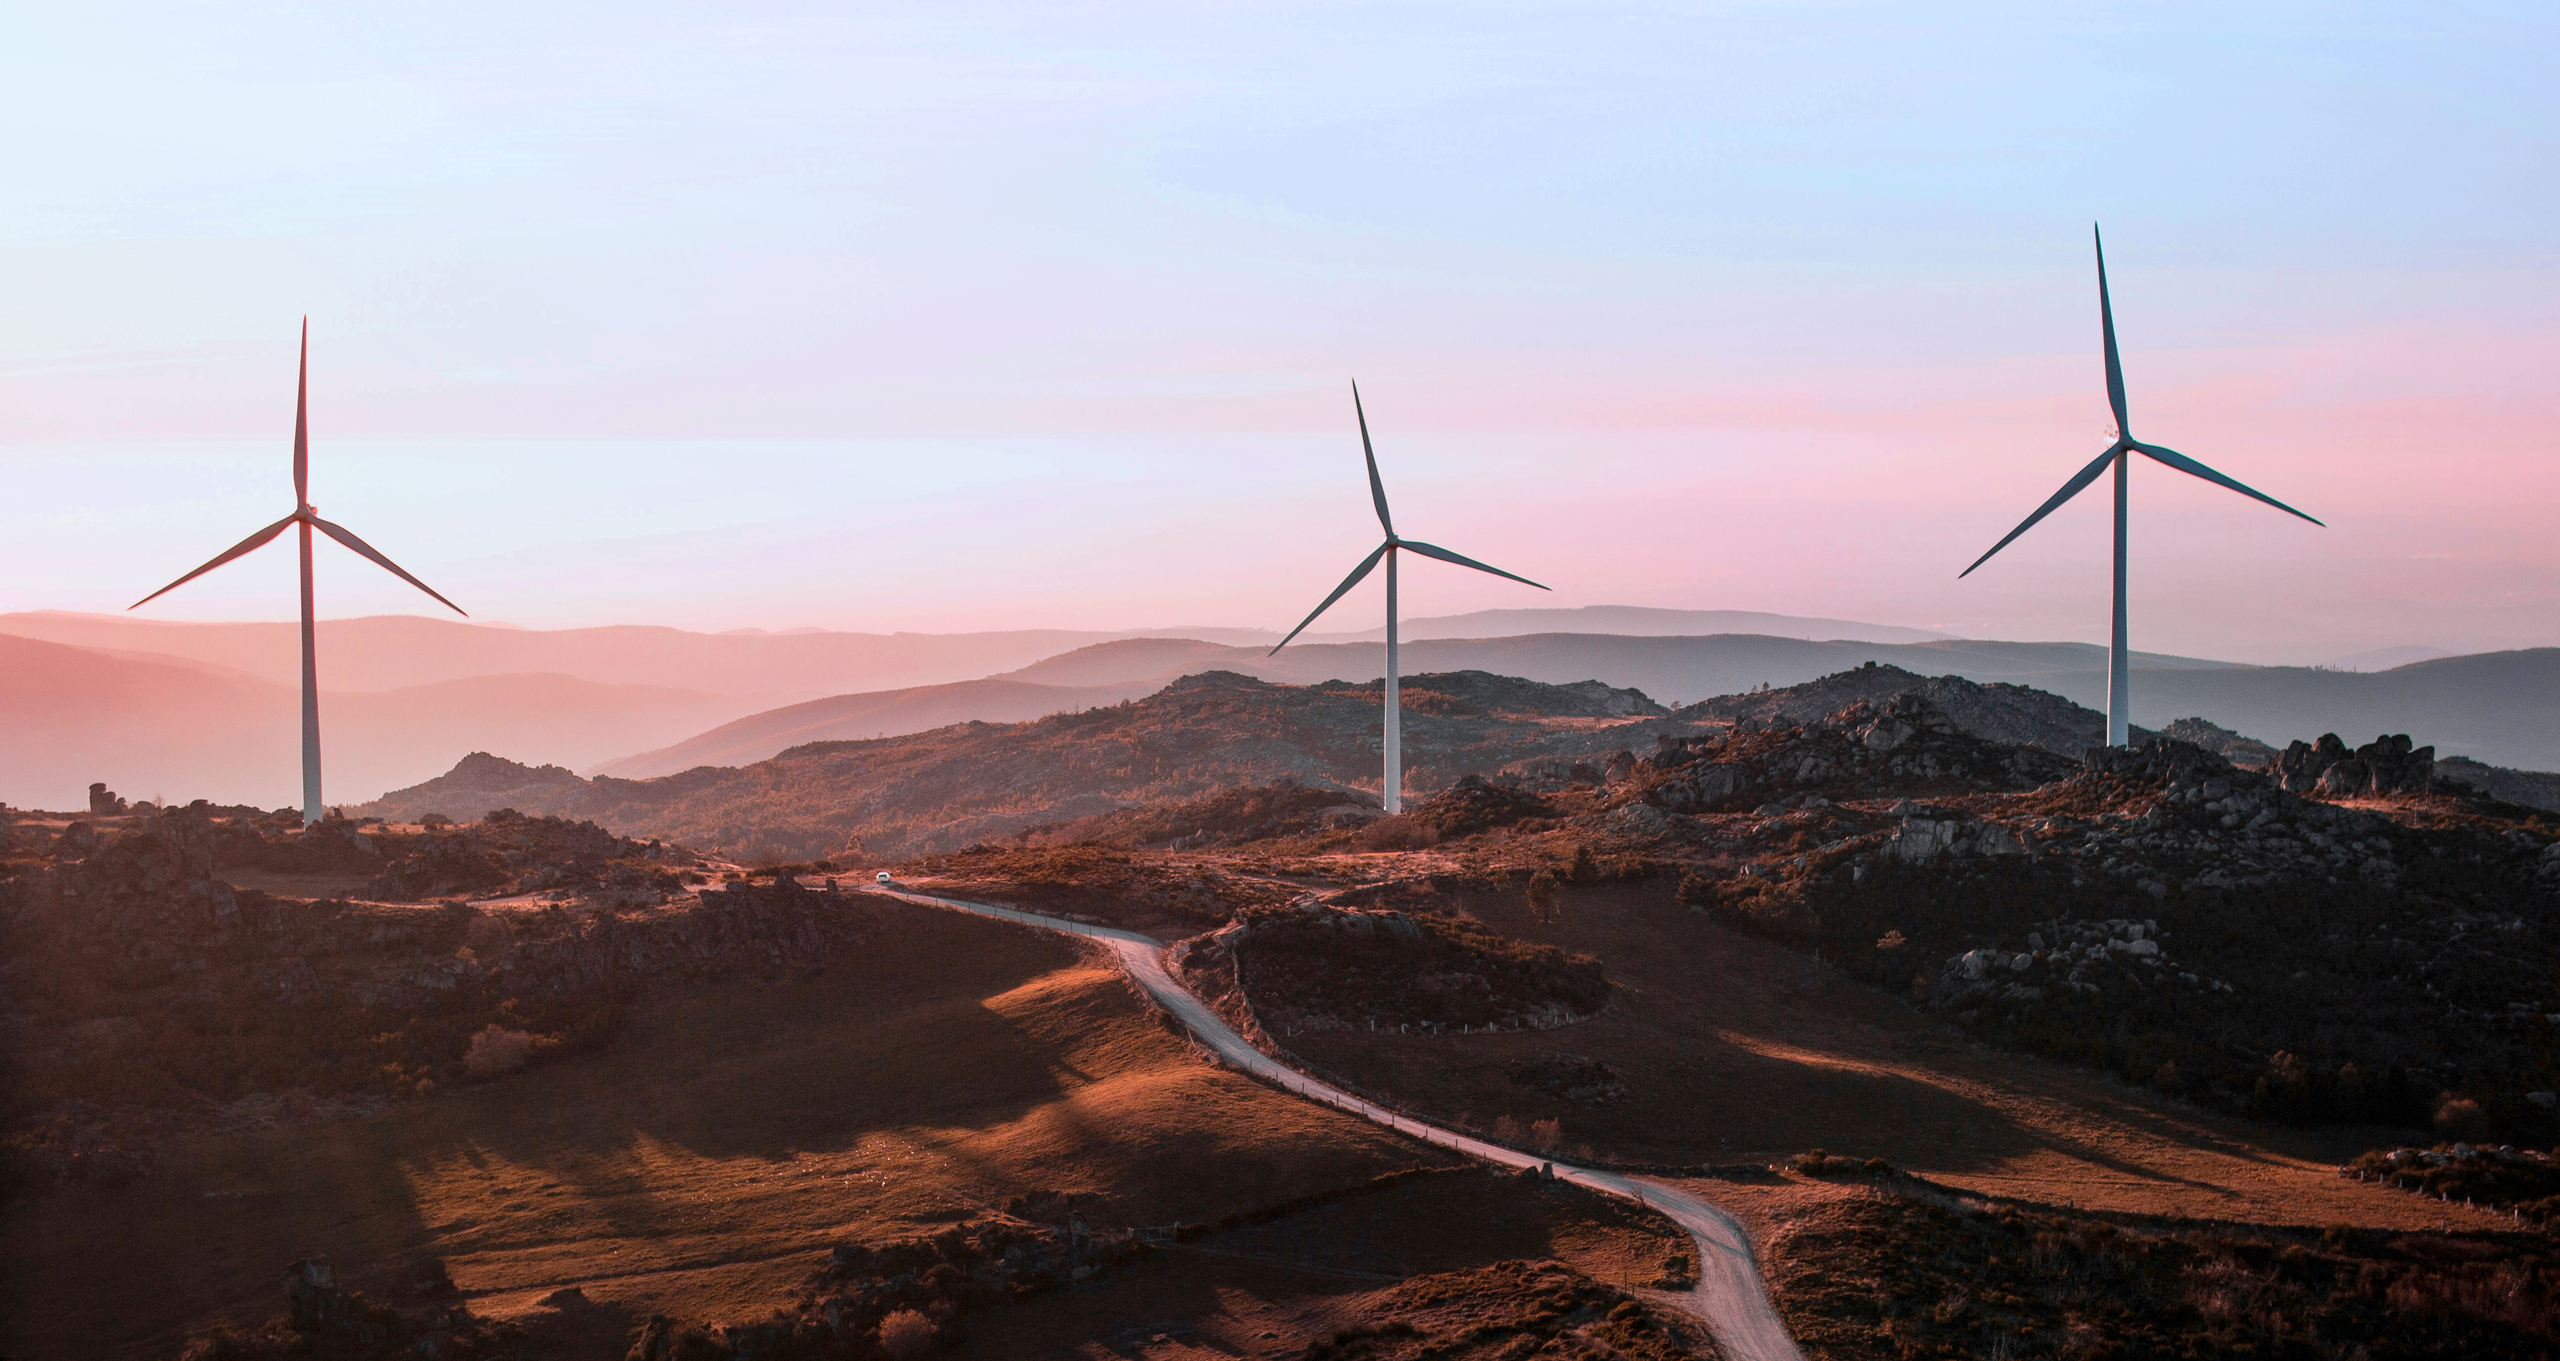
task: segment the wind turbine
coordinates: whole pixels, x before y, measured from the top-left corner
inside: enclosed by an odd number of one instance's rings
[[[1275,654],[1371,572],[1383,558],[1386,565],[1386,667],[1384,681],[1383,767],[1382,806],[1389,815],[1401,811],[1400,695],[1397,659],[1397,554],[1401,549],[1548,590],[1543,585],[1433,545],[1399,538],[1394,530],[1355,381],[1352,387],[1374,506],[1386,539],[1361,562],[1321,604],[1267,655]]]
[[[268,543],[290,526],[299,527],[302,666],[301,700],[303,797],[305,826],[319,822],[323,816],[312,565],[312,530],[316,528],[467,618],[466,613],[343,527],[319,518],[307,495],[308,452],[307,425],[308,318],[303,323],[295,437],[293,475],[297,506],[293,513],[254,534],[203,565],[128,608],[133,609]]]
[[[1963,578],[2089,485],[2112,466],[2114,477],[2113,609],[2108,678],[2107,746],[2122,747],[2129,744],[2129,661],[2126,605],[2128,468],[2131,455],[2139,453],[2159,463],[2229,489],[2320,526],[2322,522],[2171,449],[2134,440],[2129,431],[2126,397],[2105,274],[2102,242],[2093,223],[2100,294],[2104,358],[2108,398],[2115,420],[2116,441],[1959,576]]]

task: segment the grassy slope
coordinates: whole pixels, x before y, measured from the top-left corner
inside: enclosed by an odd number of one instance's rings
[[[1062,1355],[1105,1361],[1115,1356],[1293,1358],[1306,1356],[1309,1343],[1337,1332],[1406,1320],[1453,1357],[1515,1353],[1504,1305],[1534,1305],[1537,1291],[1518,1288],[1473,1291],[1476,1317],[1435,1329],[1412,1297],[1418,1288],[1488,1283],[1481,1269],[1488,1261],[1559,1259],[1611,1292],[1649,1286],[1662,1270],[1666,1252],[1687,1251],[1660,1220],[1617,1201],[1564,1184],[1538,1184],[1488,1171],[1407,1184],[1387,1194],[1340,1203],[1261,1227],[1219,1235],[1081,1291],[1048,1296],[971,1324],[969,1354],[983,1358]],[[1480,1352],[1455,1345],[1479,1323],[1493,1323]],[[1708,1355],[1711,1345],[1697,1339],[1697,1354]],[[1664,1309],[1656,1317],[1679,1320],[1678,1312]]]
[[[122,1192],[54,1195],[11,1207],[0,1241],[6,1355],[156,1356],[213,1324],[248,1324],[278,1312],[280,1265],[306,1253],[329,1253],[351,1285],[395,1296],[423,1259],[440,1257],[477,1308],[507,1313],[562,1285],[578,1284],[618,1319],[663,1311],[734,1319],[768,1311],[835,1241],[892,1237],[1034,1188],[1107,1192],[1102,1217],[1140,1224],[1199,1218],[1367,1178],[1416,1158],[1393,1137],[1203,1065],[1155,1023],[1114,971],[1059,942],[991,923],[923,912],[899,917],[869,957],[806,982],[742,984],[670,994],[647,1003],[633,1032],[599,1057],[538,1070],[362,1121],[201,1138],[175,1151],[162,1175]]]
[[[2083,1207],[2318,1225],[2341,1221],[2415,1229],[2445,1219],[2445,1207],[2337,1177],[2336,1164],[2373,1142],[2356,1131],[2294,1131],[2203,1115],[2101,1076],[1969,1044],[1960,1032],[1793,952],[1716,927],[1673,903],[1670,883],[1566,888],[1561,922],[1540,928],[1518,895],[1452,895],[1496,930],[1599,955],[1616,989],[1608,1010],[1589,1022],[1559,1030],[1433,1037],[1345,1031],[1303,1034],[1287,1042],[1311,1062],[1426,1111],[1474,1121],[1560,1119],[1564,1142],[1631,1159],[1677,1163],[1766,1161],[1810,1148],[1886,1159],[1948,1183]],[[1594,1110],[1507,1080],[1505,1063],[1561,1052],[1608,1060],[1623,1074],[1626,1096]]]

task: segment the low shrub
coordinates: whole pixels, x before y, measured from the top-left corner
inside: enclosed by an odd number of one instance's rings
[[[883,1317],[879,1326],[879,1341],[881,1349],[891,1357],[903,1361],[923,1355],[939,1339],[939,1330],[935,1323],[924,1314],[912,1309],[899,1309]]]
[[[537,1049],[537,1037],[524,1030],[506,1028],[494,1022],[474,1034],[464,1054],[463,1063],[465,1073],[474,1078],[487,1079],[513,1072],[523,1067]]]

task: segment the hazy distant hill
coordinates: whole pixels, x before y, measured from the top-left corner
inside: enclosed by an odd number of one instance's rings
[[[2491,766],[2462,757],[2438,760],[2434,773],[2439,780],[2463,783],[2510,803],[2560,812],[2560,773],[2519,771]]]
[[[1401,641],[1443,638],[1479,639],[1530,634],[1571,633],[1634,636],[1704,636],[1722,634],[1750,634],[1804,639],[1907,643],[1946,639],[1952,635],[1930,630],[1819,617],[1801,617],[1755,611],[1679,609],[1596,604],[1577,608],[1510,608],[1402,620],[1398,633]],[[1315,630],[1304,636],[1311,642],[1376,641],[1383,644],[1383,622],[1376,628],[1342,631]]]
[[[1374,680],[1383,674],[1383,644],[1298,643],[1273,656],[1266,647],[1237,647],[1196,639],[1136,638],[1090,644],[980,682],[843,695],[757,713],[668,748],[607,762],[592,772],[635,779],[710,764],[737,765],[768,758],[797,743],[916,732],[971,719],[1006,722],[1111,703],[1149,693],[1181,675],[1219,668],[1291,684]],[[1739,634],[1699,639],[1550,634],[1511,638],[1420,641],[1401,648],[1404,672],[1480,670],[1558,685],[1591,679],[1656,695],[1671,686],[1711,693],[1748,688],[1768,679],[1783,684],[1856,664],[1825,665],[1842,657],[1911,651],[1890,645],[1825,643]],[[2074,644],[2059,654],[2027,645],[1988,644],[1960,657],[1978,670],[2041,679],[2057,659],[2069,665],[2084,660]],[[2165,656],[2152,660],[2164,666],[2220,666]]]
[[[1011,669],[1090,643],[1140,633],[1060,630],[946,634],[745,631],[713,634],[645,625],[541,631],[405,615],[322,621],[318,626],[322,684],[330,689],[379,690],[487,675],[544,672],[610,684],[644,684],[750,697],[766,706],[833,694],[963,681]],[[182,623],[109,616],[43,612],[0,615],[0,633],[96,649],[122,649],[206,662],[277,683],[299,684],[299,624],[295,622]],[[1226,642],[1249,642],[1258,631],[1209,632]]]
[[[16,806],[80,809],[89,783],[102,780],[127,797],[207,798],[272,807],[298,804],[300,795],[299,689],[197,661],[105,653],[0,634],[0,800]],[[446,769],[460,752],[492,747],[574,766],[629,750],[641,733],[665,742],[737,714],[738,699],[660,686],[610,685],[560,675],[520,674],[468,678],[374,692],[322,692],[325,769],[329,797],[354,802]]]
[[[1954,674],[1978,681],[2007,681],[2069,692],[2062,682],[2082,675],[2103,687],[2104,649],[2084,644],[1950,640],[1908,644],[1825,641],[1743,634],[1702,637],[1647,637],[1583,634],[1542,634],[1500,638],[1421,640],[1401,647],[1401,665],[1409,671],[1479,669],[1551,682],[1590,678],[1639,689],[1674,704],[1768,686],[1792,685],[1875,661],[1926,675]],[[1367,679],[1384,674],[1381,643],[1294,645],[1267,659],[1249,653],[1218,664],[1270,678],[1304,682],[1328,678]],[[2134,664],[2140,671],[2239,670],[2234,664],[2137,652]]]
[[[2407,733],[2445,755],[2466,755],[2491,765],[2534,771],[2560,770],[2560,648],[2543,648],[2426,660],[2379,672],[2357,673],[2305,668],[2257,668],[2226,674],[2145,675],[2135,686],[2137,717],[2199,714],[2236,731],[2276,745],[2332,730],[2356,744],[2382,733]]]
[[[576,779],[496,766],[480,755],[443,778],[389,794],[363,812],[404,819],[432,811],[469,819],[485,812],[493,789],[519,788],[519,810],[590,818],[627,834],[665,836],[695,845],[792,858],[836,853],[854,838],[876,855],[907,855],[1003,838],[1024,827],[1289,777],[1314,785],[1377,791],[1380,691],[1375,685],[1280,686],[1222,671],[1186,677],[1139,701],[1010,725],[970,723],[900,738],[808,744],[744,768],[699,768],[654,780]],[[1428,790],[1526,756],[1590,754],[1632,745],[1651,750],[1654,729],[1690,731],[1642,695],[1595,684],[1549,686],[1479,673],[1408,677],[1403,738],[1409,789]]]
[[[476,748],[625,775],[761,760],[801,741],[921,731],[971,719],[1003,722],[1140,695],[1180,675],[1221,668],[1280,682],[1371,681],[1384,670],[1380,643],[1301,640],[1274,656],[1257,630],[1213,631],[1207,638],[1044,631],[953,635],[711,634],[642,627],[541,631],[397,616],[322,623],[322,679],[330,694],[330,790],[358,798],[411,782]],[[300,657],[293,624],[191,624],[46,613],[0,616],[0,635],[44,639],[145,668],[62,711],[87,717],[56,724],[31,694],[44,678],[34,673],[0,676],[0,697],[30,736],[0,773],[0,799],[53,801],[99,777],[133,788],[281,804],[295,798],[298,738],[290,710]],[[2374,673],[2252,666],[2137,653],[2134,719],[2152,727],[2195,715],[2272,745],[2329,731],[2361,741],[2388,730],[2502,767],[2560,769],[2560,648],[2431,660]],[[1677,703],[1801,683],[1875,661],[1919,674],[2028,685],[2094,708],[2104,704],[2103,649],[2088,644],[1968,640],[1848,641],[1760,634],[1553,633],[1412,639],[1402,651],[1405,672],[1479,670],[1559,684],[1594,679]],[[1451,619],[1494,629],[1560,615],[1648,628],[1692,619],[1757,617],[1740,612],[1593,610],[1493,611]],[[1808,634],[1848,622],[1775,618]],[[112,716],[102,704],[121,693],[128,703]]]
[[[952,684],[830,697],[758,713],[704,732],[672,746],[604,763],[590,773],[636,780],[706,765],[739,766],[766,759],[788,748],[815,742],[903,735],[975,720],[1008,723],[1120,703],[1160,688],[1154,680],[1101,686],[1041,685],[1000,677]]]
[[[1096,630],[1041,629],[949,634],[743,630],[713,634],[650,625],[537,630],[418,615],[397,615],[321,621],[319,628],[324,687],[373,691],[483,675],[544,672],[615,684],[647,684],[753,697],[766,707],[826,696],[950,683],[1008,672],[1090,644],[1117,639],[1205,640],[1210,647],[1267,648],[1281,636],[1267,629],[1211,627]],[[198,623],[49,611],[0,615],[0,633],[95,649],[122,650],[204,662],[281,684],[299,683],[299,636],[296,622]],[[1571,628],[1578,632],[1641,635],[1750,631],[1780,636],[1922,640],[1940,635],[1890,626],[1739,611],[1695,611],[1595,605],[1581,609],[1506,610],[1406,621],[1406,637],[1494,637]],[[1140,676],[1118,675],[1100,681],[1018,676],[1053,684],[1120,683]],[[1184,666],[1170,654],[1142,676],[1177,675]],[[1310,642],[1353,640],[1364,634],[1309,634]]]
[[[2162,654],[2135,654],[2134,717],[2151,728],[2196,715],[2273,746],[2332,730],[2362,742],[2383,731],[2408,732],[2446,752],[2524,768],[2560,767],[2560,709],[2543,698],[2560,692],[2560,649],[2436,660],[2381,673],[2255,667]],[[1875,662],[1911,673],[2034,687],[2093,710],[2105,705],[2104,649],[2088,644],[1942,640],[1911,644],[1830,642],[1748,634],[1695,638],[1548,634],[1501,638],[1420,640],[1401,648],[1406,672],[1477,670],[1559,684],[1592,678],[1678,703],[1792,686]],[[1182,673],[1220,668],[1291,684],[1373,680],[1384,672],[1381,643],[1297,643],[1278,653],[1199,640],[1147,638],[1094,643],[1007,673],[998,680],[1091,689],[1097,703],[1144,692]],[[1064,693],[1033,700],[995,688],[910,700],[903,694],[838,696],[856,718],[809,736],[844,736],[910,730],[969,717],[1003,721],[1025,716],[1025,703],[1070,702]],[[679,759],[754,760],[779,752],[800,728],[759,715],[732,725],[733,734],[683,744],[682,756],[659,753],[614,764],[614,774],[666,771]]]

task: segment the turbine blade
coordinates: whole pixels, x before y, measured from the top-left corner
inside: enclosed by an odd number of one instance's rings
[[[296,521],[296,516],[289,516],[255,533],[232,548],[127,608],[135,609],[178,587],[258,548],[270,541]]]
[[[2240,493],[2317,525],[2325,526],[2321,521],[2239,482],[2171,449],[2137,442],[2130,447],[2165,465]]]
[[[1437,546],[1411,541],[1397,540],[1395,546],[1416,552],[1423,555],[1527,584],[1542,590],[1550,589],[1537,582],[1468,558]]]
[[[465,612],[346,529],[315,516],[311,523],[337,541],[371,560],[464,617],[469,617]]]
[[[307,380],[308,320],[306,315],[303,321],[301,352],[297,392],[297,412],[294,445],[294,480],[298,507],[308,505],[307,484],[308,464],[307,417]]]
[[[2093,222],[2093,240],[2096,250],[2098,275],[2100,288],[2104,358],[2109,402],[2116,421],[2118,438],[2129,440],[2126,393],[2122,375],[2103,258],[2103,245],[2097,226]]]
[[[1355,413],[1359,423],[1368,475],[1373,494],[1373,502],[1384,532],[1391,541],[1395,537],[1379,471],[1377,466],[1355,380],[1352,385],[1355,399]]]
[[[1382,544],[1357,566],[1341,584],[1304,620],[1265,655],[1274,654],[1292,640],[1327,609],[1369,574],[1388,551],[1398,545],[1391,540]]]
[[[2053,511],[2083,490],[2101,474],[2124,446],[2112,447],[2100,455],[2071,479],[2052,497],[1958,576],[1962,579]]]

